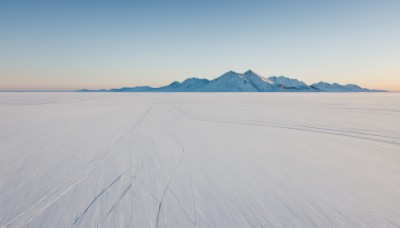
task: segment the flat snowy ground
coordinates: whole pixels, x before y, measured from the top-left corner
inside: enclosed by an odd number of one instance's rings
[[[356,93],[350,94],[308,93],[68,93],[0,93],[0,226],[15,227],[216,227],[400,227],[400,93]]]

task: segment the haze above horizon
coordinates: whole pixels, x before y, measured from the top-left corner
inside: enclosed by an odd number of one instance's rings
[[[361,1],[350,0],[328,1],[309,0],[305,1],[286,0],[282,1],[224,1],[220,0],[190,1],[177,0],[167,1],[63,1],[7,1],[0,2],[0,90],[65,90],[113,88],[145,85],[159,86],[193,77],[213,79],[229,70],[241,72],[251,69],[264,76],[283,75],[311,83],[323,81],[345,84],[352,83],[368,88],[400,91],[400,29],[400,2],[393,0],[375,1],[371,0]]]

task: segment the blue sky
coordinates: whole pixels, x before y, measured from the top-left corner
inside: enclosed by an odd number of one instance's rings
[[[158,1],[67,1],[5,0],[0,2],[0,90],[17,89],[51,89],[108,88],[125,86],[148,85],[156,86],[194,76],[208,78],[214,78],[229,70],[241,72],[250,69],[264,76],[283,75],[294,77],[309,83],[323,81],[345,83],[356,83],[365,87],[400,90],[400,1],[391,0],[303,1],[237,1],[206,0],[200,1],[184,0]]]

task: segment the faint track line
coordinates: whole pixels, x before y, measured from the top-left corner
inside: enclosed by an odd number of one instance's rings
[[[292,124],[294,125],[286,125],[289,126],[294,126],[306,128],[321,130],[326,131],[331,131],[345,133],[356,134],[368,136],[378,137],[385,138],[389,139],[400,140],[400,138],[389,136],[382,135],[376,134],[366,133],[349,130],[344,130],[328,128],[317,127],[302,125],[296,124]],[[253,121],[251,122],[255,122],[267,124],[272,124],[267,122],[261,121]],[[284,126],[283,124],[282,126]]]
[[[129,148],[128,150],[130,162],[130,175],[131,173],[130,178],[130,184],[132,187],[133,183],[133,179],[134,177],[133,172],[135,172],[135,170],[132,162],[131,147],[131,142],[129,139]],[[134,205],[133,201],[134,197],[134,193],[135,192],[131,191],[131,224],[133,227],[133,219]]]
[[[141,181],[139,183],[144,187],[146,191],[150,196],[152,199],[158,203],[160,203],[160,200],[157,199],[145,184]]]
[[[192,193],[193,209],[194,221],[195,219],[194,224],[196,227],[197,225],[197,221],[196,210],[196,206],[194,194],[193,183],[191,173],[190,176],[190,180]]]
[[[160,125],[156,119],[152,116],[152,118],[159,127],[163,130],[182,148],[181,155],[176,166],[175,167],[173,172],[170,178],[167,183],[166,187],[164,188],[163,193],[161,197],[157,213],[156,223],[156,227],[159,227],[159,218],[162,207],[163,202],[165,195],[165,194],[171,183],[176,174],[176,172],[182,161],[184,157],[185,153],[185,148],[183,144],[172,134],[165,128]]]
[[[363,139],[367,139],[374,140],[382,142],[400,145],[400,142],[388,141],[391,139],[396,140],[400,140],[400,138],[390,136],[375,134],[360,132],[349,130],[344,130],[327,128],[308,126],[297,124],[287,125],[277,124],[269,122],[255,120],[251,120],[247,122],[239,119],[224,120],[220,119],[212,119],[207,117],[197,116],[193,116],[185,114],[180,108],[173,105],[172,107],[176,110],[185,118],[201,121],[217,122],[226,123],[240,124],[247,125],[256,125],[273,127],[290,129],[294,130],[298,130],[314,132],[331,134],[336,135],[340,135],[359,138]],[[389,140],[384,140],[372,138],[369,138],[368,136],[385,138]],[[350,135],[356,134],[360,136]],[[328,132],[332,130],[334,132]],[[343,132],[345,134],[339,134]],[[263,124],[256,124],[261,123]],[[338,132],[340,133],[333,133]]]
[[[230,124],[245,125],[258,126],[263,127],[261,126],[269,127],[285,129],[302,131],[309,132],[320,133],[333,135],[340,136],[344,136],[361,139],[366,140],[381,142],[398,146],[400,145],[400,142],[396,142],[379,139],[373,138],[371,137],[353,135],[349,134],[343,134],[331,132],[320,130],[315,129],[315,130],[297,127],[283,126],[284,125],[263,124],[247,122],[226,121],[222,120],[204,119],[198,118],[193,118],[194,120],[201,121],[209,122],[222,123]]]
[[[192,221],[192,219],[190,215],[184,210],[184,208],[181,203],[178,199],[176,195],[172,189],[172,188],[169,187],[168,189],[172,194],[179,206],[179,207],[190,221],[195,227],[196,225],[196,221]]]
[[[102,222],[97,226],[100,227],[101,227],[110,214],[111,214],[122,200],[128,191],[131,189],[132,185],[130,184],[124,191],[120,197],[118,199],[112,206],[106,215],[102,220]]]
[[[131,145],[131,141],[129,141],[129,147],[128,151],[129,155],[131,171],[130,184],[130,186],[133,186],[133,179],[136,178],[136,170],[133,164],[132,160]],[[147,111],[139,120],[136,124],[132,127],[127,135],[131,134],[142,122],[145,118],[151,111],[155,103],[154,101]],[[132,189],[131,192],[131,209],[132,211],[131,222],[133,225],[133,211],[134,205],[133,201],[134,197],[134,193]],[[142,164],[140,172],[142,171],[143,166],[143,162],[142,160]]]
[[[76,186],[98,167],[110,153],[113,149],[118,144],[131,133],[132,133],[141,122],[150,112],[154,105],[153,102],[151,105],[141,117],[130,129],[127,133],[121,136],[111,145],[109,149],[96,155],[94,159],[88,164],[93,163],[93,165],[86,170],[85,170],[83,175],[71,184],[67,189],[63,191],[59,194],[55,196],[51,196],[62,190],[65,184],[60,187],[55,191],[49,195],[41,198],[40,200],[36,202],[30,207],[11,219],[9,221],[2,225],[2,227],[7,227],[17,222],[21,218],[26,215],[28,216],[22,226],[25,226],[38,216],[50,206]],[[36,212],[34,212],[32,216],[27,215],[44,201],[52,197],[56,197],[54,199],[50,199],[43,207],[38,208]]]
[[[90,208],[97,200],[99,198],[109,189],[123,177],[129,169],[128,169],[126,170],[114,180],[104,189],[98,194],[94,197],[94,198],[81,214],[76,218],[72,224],[72,226],[78,225],[81,220],[81,219],[87,212]]]
[[[161,197],[157,214],[157,218],[156,227],[159,227],[159,218],[160,212],[163,202],[165,195],[166,192],[169,187],[171,182],[175,176],[177,170],[180,164],[183,159],[184,155],[183,157],[184,151],[184,146],[182,149],[182,155],[179,160],[166,186],[164,189],[163,193]]]

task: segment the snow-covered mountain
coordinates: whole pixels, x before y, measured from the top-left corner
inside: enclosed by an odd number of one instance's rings
[[[255,88],[259,91],[277,91],[278,89],[270,79],[264,77],[257,74],[250,70],[247,70],[243,75],[243,77],[247,79],[252,85]]]
[[[342,85],[335,83],[330,84],[330,83],[323,82],[319,82],[311,85],[311,88],[313,88],[323,92],[362,92],[377,91],[381,91],[379,90],[371,90],[364,88],[359,87],[358,85],[352,84]]]
[[[193,77],[187,79],[182,82],[178,82],[176,81],[167,86],[166,86],[154,89],[157,90],[165,92],[171,91],[172,92],[179,92],[194,91],[199,89],[209,84],[211,82],[207,79],[201,79]]]
[[[282,76],[276,77],[277,76],[273,76],[268,78],[268,79],[273,82],[273,85],[283,90],[298,91],[308,91],[312,90],[312,88],[303,82],[296,79],[293,79]]]
[[[244,73],[239,73],[232,71],[230,71],[213,80],[203,79],[192,77],[180,82],[175,81],[168,85],[157,88],[147,86],[118,88],[107,90],[86,90],[88,89],[79,90],[79,92],[383,92],[383,90],[373,90],[362,88],[354,84],[342,85],[335,83],[331,83],[321,82],[308,85],[299,80],[281,76],[273,76],[266,78],[257,74],[250,70],[249,70]]]
[[[206,85],[198,89],[198,91],[217,92],[222,92],[220,91],[229,92],[256,92],[258,91],[246,77],[242,74],[237,73],[232,71],[230,71],[211,81]]]
[[[111,92],[146,92],[151,90],[155,88],[153,88],[148,86],[140,86],[136,87],[125,87],[114,89],[108,90]]]

